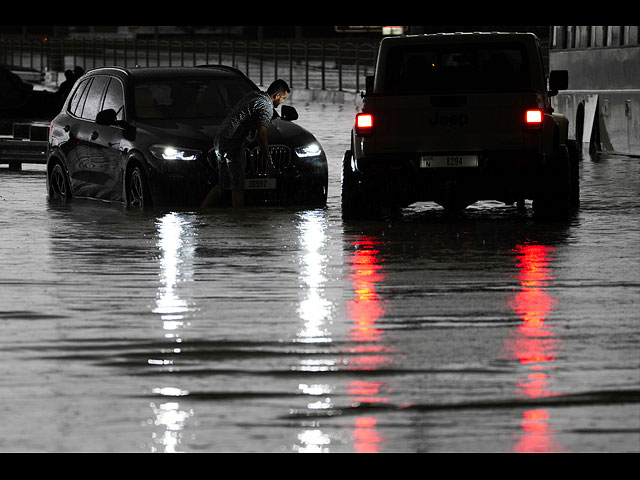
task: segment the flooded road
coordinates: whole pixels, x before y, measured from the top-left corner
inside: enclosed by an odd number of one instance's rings
[[[640,160],[626,156],[586,156],[581,163],[582,205],[576,216],[566,223],[535,223],[530,212],[490,202],[478,203],[457,216],[446,215],[433,203],[407,208],[401,218],[382,222],[342,222],[340,214],[340,165],[356,109],[341,105],[300,105],[300,122],[322,142],[330,162],[329,200],[327,209],[249,208],[241,212],[128,211],[116,205],[84,200],[58,206],[47,202],[43,167],[27,167],[21,172],[0,171],[0,360],[2,401],[0,451],[99,452],[640,452]]]

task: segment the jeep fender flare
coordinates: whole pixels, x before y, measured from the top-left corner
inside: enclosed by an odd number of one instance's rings
[[[552,116],[557,126],[558,130],[558,140],[559,144],[567,145],[568,140],[569,128],[569,120],[565,115],[561,114],[553,113]]]

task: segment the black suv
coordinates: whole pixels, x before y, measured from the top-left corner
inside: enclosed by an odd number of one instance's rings
[[[548,86],[537,36],[524,33],[458,33],[384,38],[381,44],[374,78],[369,79],[361,113],[357,115],[351,138],[351,149],[346,152],[343,163],[342,212],[345,219],[379,216],[383,207],[399,208],[421,201],[434,201],[448,210],[459,211],[479,200],[494,200],[524,206],[524,199],[532,200],[535,215],[566,214],[579,201],[578,162],[575,145],[567,138],[568,120],[552,111],[550,99],[558,90],[567,89],[567,71],[550,71]]]
[[[216,162],[211,159],[213,139],[221,123],[232,108],[245,93],[259,88],[239,70],[225,66],[203,66],[171,68],[101,68],[90,71],[76,82],[61,111],[51,123],[47,161],[48,180],[47,185],[50,198],[84,197],[123,203],[130,207],[200,205],[209,190],[217,181]],[[269,179],[259,148],[252,144],[247,152],[246,203],[273,202],[281,204],[326,204],[328,175],[326,156],[320,144],[310,132],[291,122],[299,117],[292,106],[282,105],[282,117],[276,113],[268,131],[271,157],[279,173]]]

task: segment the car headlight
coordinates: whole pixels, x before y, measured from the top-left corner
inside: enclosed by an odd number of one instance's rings
[[[189,161],[194,160],[202,153],[200,150],[188,149],[177,147],[161,145],[154,145],[149,148],[150,151],[156,158],[166,160],[178,160]]]
[[[311,157],[315,157],[321,155],[322,150],[319,144],[315,143],[312,143],[307,145],[296,148],[295,151],[296,155],[301,158]]]

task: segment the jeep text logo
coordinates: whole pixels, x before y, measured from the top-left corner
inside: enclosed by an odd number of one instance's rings
[[[463,127],[469,123],[469,117],[465,114],[453,114],[449,115],[445,114],[441,114],[435,111],[433,117],[428,120],[429,124],[435,126],[452,126]]]

